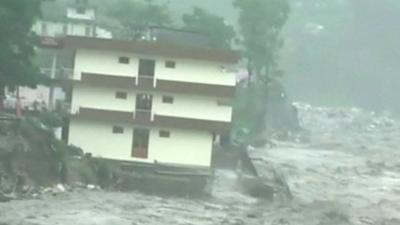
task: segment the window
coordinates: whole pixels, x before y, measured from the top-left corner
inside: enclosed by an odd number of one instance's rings
[[[130,62],[130,61],[129,57],[119,57],[119,63],[124,64],[129,64]]]
[[[163,96],[162,98],[162,102],[165,103],[173,104],[172,103],[174,102],[174,98],[170,96]]]
[[[79,14],[85,14],[86,10],[84,7],[78,7],[76,11],[78,15]]]
[[[168,68],[172,68],[172,69],[176,67],[176,63],[173,61],[166,61],[165,63],[165,67]]]
[[[115,134],[120,134],[124,133],[124,128],[119,126],[114,126],[112,132]]]
[[[127,93],[125,92],[116,92],[115,98],[116,97],[118,99],[127,99]]]
[[[159,136],[163,138],[169,138],[170,137],[170,133],[171,132],[162,130],[159,132]]]

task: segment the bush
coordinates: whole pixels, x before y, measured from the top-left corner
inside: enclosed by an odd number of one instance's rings
[[[62,117],[56,113],[52,112],[41,112],[39,116],[40,122],[46,126],[46,127],[51,128],[55,128],[63,126],[64,123]]]

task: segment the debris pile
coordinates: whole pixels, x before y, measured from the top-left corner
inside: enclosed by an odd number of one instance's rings
[[[398,148],[400,141],[400,123],[395,120],[392,115],[388,112],[379,113],[371,112],[358,108],[343,108],[321,107],[314,107],[310,105],[301,103],[295,103],[296,107],[298,108],[301,125],[310,131],[311,135],[311,141],[317,146],[327,148],[337,148],[369,150],[380,150],[384,148],[394,149]]]

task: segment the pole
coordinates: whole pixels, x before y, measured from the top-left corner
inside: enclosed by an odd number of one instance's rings
[[[22,114],[21,109],[21,104],[20,97],[19,86],[17,86],[16,89],[16,115],[17,117],[21,117]]]
[[[50,85],[49,96],[48,108],[51,112],[54,108],[54,85],[52,81]],[[52,62],[51,75],[51,80],[55,79],[56,78],[57,62],[58,58],[57,53],[54,53]]]

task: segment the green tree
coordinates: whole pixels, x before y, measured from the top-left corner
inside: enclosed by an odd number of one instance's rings
[[[278,70],[277,63],[277,56],[279,49],[283,46],[283,41],[280,35],[282,28],[288,19],[288,15],[290,10],[290,6],[287,0],[235,0],[233,4],[239,11],[239,24],[242,38],[243,52],[245,58],[246,58],[250,76],[256,75],[258,81],[267,82],[270,77],[282,73]]]
[[[31,30],[31,28],[35,20],[40,14],[40,0],[2,0],[0,3],[0,31],[1,29],[0,38],[0,98],[4,97],[4,87],[14,88],[17,86],[29,86],[33,87],[43,79],[43,77],[40,73],[38,67],[32,62],[35,54],[34,47],[37,38]]]
[[[184,28],[190,30],[196,31],[203,34],[207,35],[209,37],[210,45],[213,47],[230,48],[233,40],[235,37],[235,32],[233,27],[227,24],[223,18],[212,14],[203,9],[198,7],[194,7],[192,14],[184,14],[182,18],[184,23]]]
[[[120,37],[134,40],[138,39],[142,36],[145,29],[151,26],[165,26],[171,24],[172,21],[168,7],[168,3],[160,5],[156,4],[151,0],[146,0],[146,2],[139,0],[120,0],[117,2],[111,4],[108,13],[109,16],[117,21],[119,25],[120,32],[116,32]]]
[[[238,135],[250,142],[254,141],[265,128],[266,117],[267,111],[268,97],[275,88],[271,88],[271,84],[277,84],[280,82],[271,82],[276,76],[280,76],[282,73],[279,69],[277,61],[278,57],[278,52],[283,45],[283,41],[280,35],[282,29],[288,18],[290,6],[287,0],[235,0],[233,3],[235,8],[239,9],[239,22],[241,39],[241,43],[243,50],[243,56],[246,63],[249,76],[249,81],[247,86],[239,88],[237,99],[238,99],[234,107],[234,115],[236,122],[234,132]],[[282,96],[283,93],[277,93],[276,96]],[[244,135],[242,130],[246,130]],[[282,102],[282,105],[286,103]],[[238,132],[243,134],[237,134]]]

